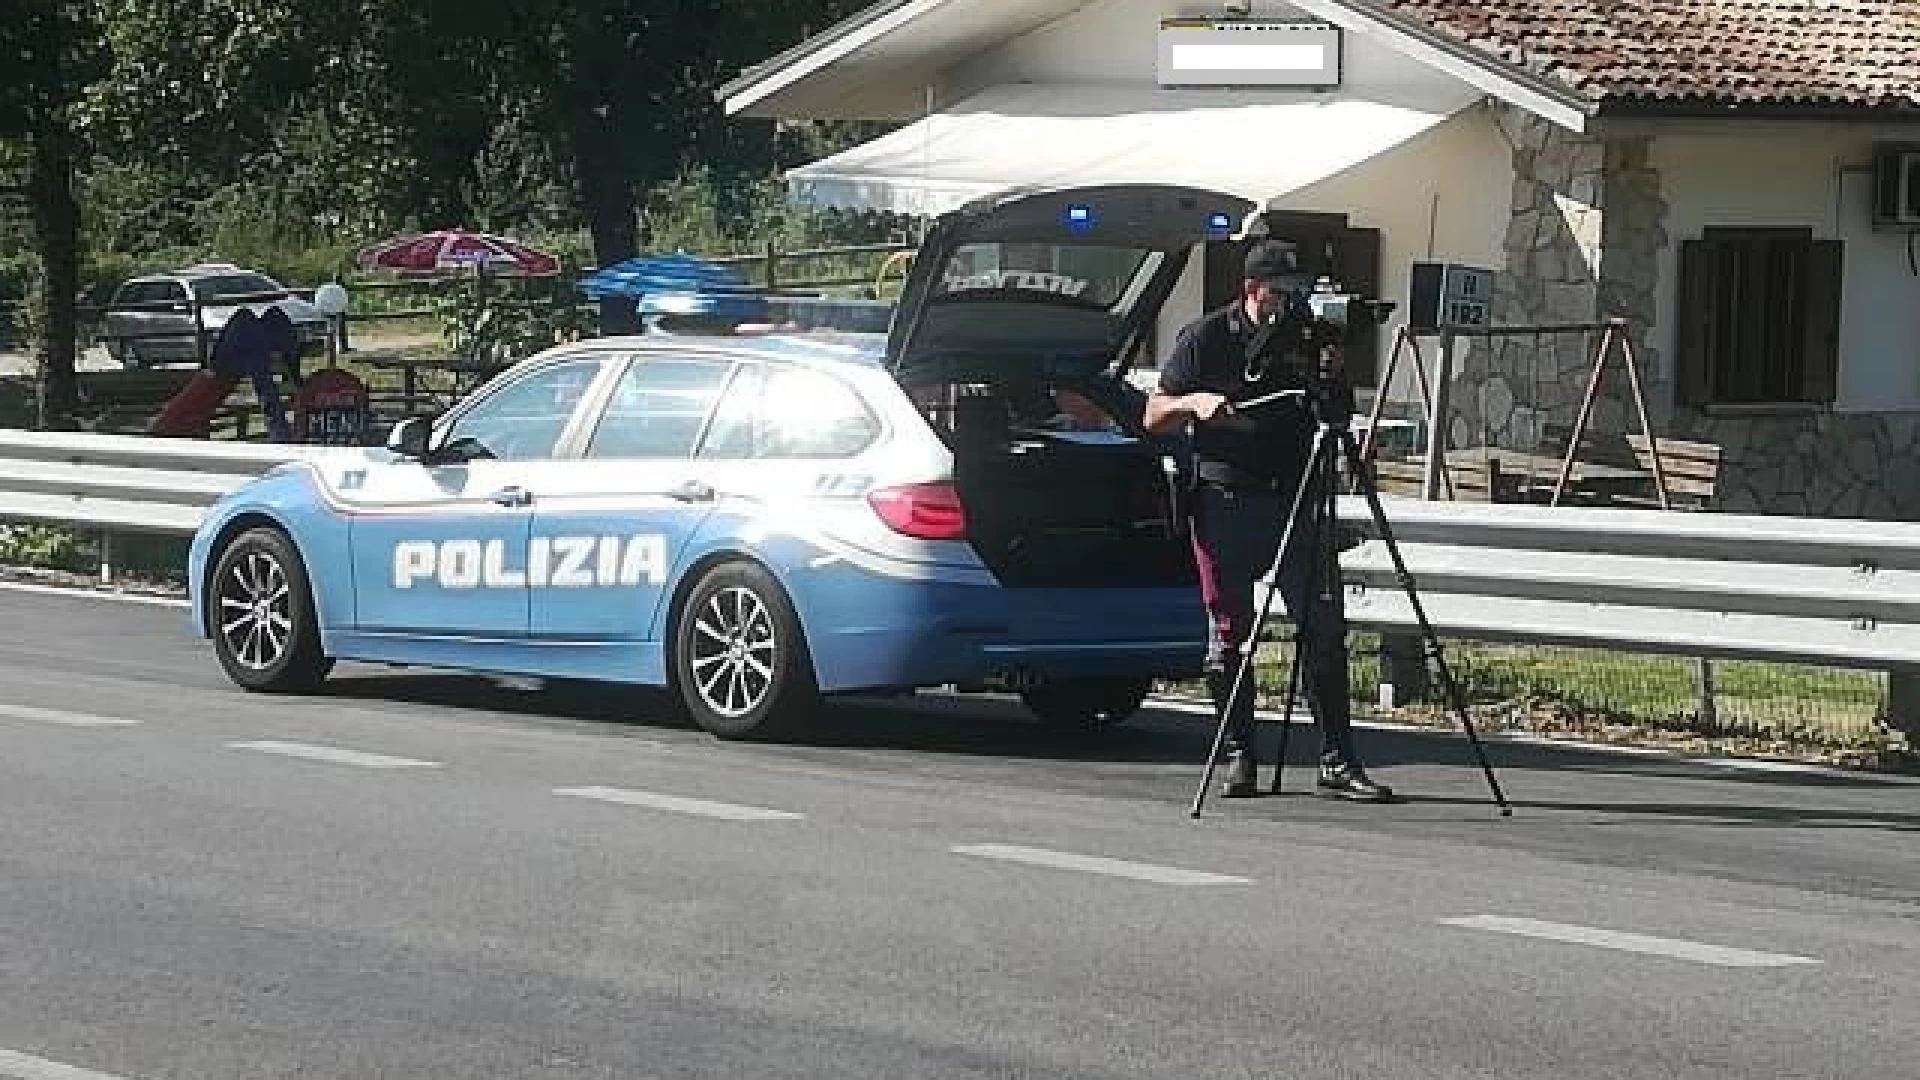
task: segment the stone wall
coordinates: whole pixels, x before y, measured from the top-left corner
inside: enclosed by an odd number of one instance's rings
[[[1920,521],[1920,413],[1835,415],[1823,413],[1790,415],[1708,415],[1698,409],[1678,409],[1671,424],[1661,430],[1662,436],[1716,443],[1722,446],[1720,511],[1819,517],[1855,517]]]
[[[1505,266],[1498,268],[1493,315],[1497,325],[1528,325],[1594,322],[1613,304],[1631,302],[1652,313],[1652,285],[1615,278],[1609,245],[1625,238],[1609,235],[1614,200],[1634,201],[1649,189],[1657,205],[1658,179],[1626,173],[1627,180],[1616,180],[1611,170],[1630,155],[1596,138],[1575,134],[1521,110],[1500,107],[1495,122],[1512,149],[1511,219],[1503,245]],[[1463,340],[1457,348],[1452,446],[1486,444],[1531,451],[1541,443],[1546,425],[1572,425],[1588,380],[1597,336],[1579,333]],[[1611,374],[1592,423],[1601,430],[1622,430],[1627,385]],[[1652,273],[1653,245],[1642,260],[1620,259],[1634,273]],[[1655,211],[1636,205],[1636,221]]]

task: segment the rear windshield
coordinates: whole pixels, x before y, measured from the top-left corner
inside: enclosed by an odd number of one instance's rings
[[[216,276],[195,280],[192,284],[195,293],[202,301],[222,298],[255,297],[281,298],[285,296],[285,290],[273,280],[258,274],[240,273]]]
[[[1017,299],[1121,312],[1137,285],[1150,276],[1162,256],[1158,251],[1103,246],[988,242],[963,245],[955,250],[945,269],[937,299],[960,301]]]

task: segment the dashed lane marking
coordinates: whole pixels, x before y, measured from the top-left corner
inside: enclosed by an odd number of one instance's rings
[[[227,744],[230,748],[251,750],[282,756],[383,770],[431,768],[440,768],[442,763],[368,753],[323,745],[268,740],[236,742]]]
[[[612,803],[733,821],[799,820],[805,818],[803,814],[766,808],[701,800],[644,791],[599,786],[555,788],[554,794]]]
[[[137,719],[66,711],[0,703],[0,717],[26,721],[72,727],[124,727],[137,725],[143,722]]]
[[[1722,967],[1757,968],[1820,964],[1820,960],[1800,956],[1745,950],[1679,939],[1665,938],[1529,919],[1485,915],[1440,920],[1446,925],[1673,958]]]
[[[125,1080],[112,1074],[77,1067],[5,1049],[0,1047],[0,1076],[17,1080]]]
[[[991,859],[1173,885],[1240,884],[1250,882],[1248,878],[1194,871],[1173,867],[1013,845],[982,844],[957,846],[950,849],[956,853]]]

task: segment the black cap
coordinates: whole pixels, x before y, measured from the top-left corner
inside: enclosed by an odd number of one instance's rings
[[[1250,247],[1245,256],[1243,277],[1250,280],[1275,280],[1297,275],[1299,271],[1298,248],[1292,241],[1269,239],[1258,242]]]

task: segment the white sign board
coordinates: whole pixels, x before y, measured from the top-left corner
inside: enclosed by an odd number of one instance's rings
[[[1158,82],[1167,87],[1244,86],[1330,87],[1340,83],[1341,40],[1339,27],[1319,22],[1263,22],[1197,19],[1169,19],[1161,21],[1158,39]]]

